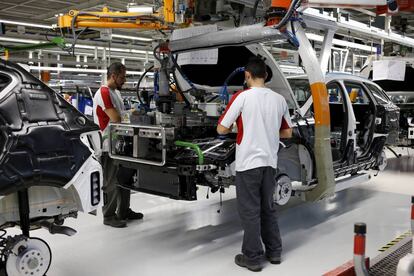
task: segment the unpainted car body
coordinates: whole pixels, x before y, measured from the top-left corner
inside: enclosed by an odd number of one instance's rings
[[[97,126],[78,111],[55,92],[21,67],[10,62],[0,61],[0,191],[0,230],[16,225],[21,227],[26,238],[28,238],[29,229],[44,226],[55,232],[62,229],[62,234],[74,234],[68,229],[56,227],[62,225],[65,218],[70,217],[76,217],[78,211],[87,212],[95,211],[100,204],[101,198],[102,168],[94,154],[94,148],[100,148],[100,136]]]
[[[379,167],[383,162],[385,157],[382,151],[386,143],[394,143],[398,135],[398,126],[399,110],[376,84],[366,79],[346,74],[328,73],[325,79],[328,91],[331,127],[331,143],[333,164],[336,177],[357,173],[358,171],[371,169]],[[309,83],[305,77],[290,77],[289,81],[300,106],[300,113],[304,117],[298,121],[306,120],[306,128],[299,124],[298,128],[305,132],[314,124],[313,115],[313,100],[310,94]],[[312,139],[306,139],[308,145],[312,145]]]
[[[401,146],[405,146],[414,147],[414,87],[413,83],[414,73],[414,68],[407,64],[405,76],[404,81],[392,81],[388,80],[374,81],[384,89],[396,106],[397,105],[400,109],[400,118],[399,122],[400,126],[400,136],[399,134],[397,145]]]
[[[311,111],[312,99],[309,94],[302,106],[298,102],[298,93],[292,89],[292,79],[287,79],[269,52],[260,43],[246,46],[223,47],[218,49],[218,64],[184,65],[175,72],[175,81],[181,91],[186,91],[187,105],[177,102],[171,112],[163,112],[162,108],[142,114],[131,120],[131,124],[112,125],[113,131],[111,155],[123,165],[138,169],[138,180],[131,189],[185,200],[197,200],[197,185],[209,186],[214,192],[234,183],[235,140],[233,135],[223,141],[217,139],[215,130],[218,119],[225,106],[219,96],[223,95],[223,83],[227,82],[226,88],[232,93],[243,89],[244,74],[235,75],[232,80],[227,79],[236,69],[246,64],[250,57],[259,55],[266,61],[268,71],[267,86],[284,97],[288,103],[294,125],[294,138],[282,141],[282,146],[279,153],[279,170],[277,192],[274,197],[284,203],[292,193],[291,181],[296,183],[293,188],[302,191],[310,190],[317,185],[314,150],[314,119]],[[333,141],[338,142],[332,153],[335,158],[335,177],[355,174],[360,171],[378,168],[385,162],[383,149],[389,133],[395,129],[387,121],[389,116],[398,116],[398,109],[386,98],[387,104],[379,105],[365,83],[376,86],[367,80],[363,83],[361,79],[348,76],[351,85],[357,85],[370,101],[366,103],[366,111],[362,105],[354,108],[340,78],[337,91],[345,99],[339,108],[332,107],[333,112],[341,112],[345,117],[341,123],[336,120],[336,113],[332,113]],[[158,150],[158,161],[150,160]],[[341,129],[335,129],[340,125]]]

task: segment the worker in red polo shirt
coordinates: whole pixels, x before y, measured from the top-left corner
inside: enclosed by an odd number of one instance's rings
[[[103,138],[103,144],[101,162],[103,168],[104,178],[103,189],[104,195],[103,218],[103,223],[110,226],[120,228],[127,226],[127,220],[143,219],[143,214],[134,212],[130,208],[130,191],[119,186],[119,184],[127,186],[131,186],[135,170],[119,166],[110,158],[108,153],[109,147],[109,130],[108,126],[110,122],[117,123],[121,123],[121,113],[125,110],[122,98],[119,90],[121,89],[126,80],[126,67],[121,63],[117,62],[110,65],[107,72],[107,84],[102,86],[96,93],[93,100],[94,122],[98,124],[102,132]]]
[[[277,167],[277,156],[280,138],[290,138],[292,134],[292,125],[286,100],[279,94],[265,87],[265,82],[267,75],[265,62],[261,59],[255,57],[250,60],[245,68],[245,79],[248,89],[237,93],[233,96],[219,122],[217,132],[222,135],[230,133],[232,129],[233,123],[237,122],[236,171],[236,188],[238,209],[244,233],[242,248],[242,254],[235,255],[235,263],[252,271],[262,271],[262,261],[264,257],[273,264],[281,264],[281,257],[282,245],[273,195],[275,190]],[[262,242],[264,243],[265,251],[263,249]]]

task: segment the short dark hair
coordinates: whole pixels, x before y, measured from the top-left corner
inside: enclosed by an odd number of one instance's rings
[[[254,57],[250,58],[246,66],[245,67],[245,71],[249,72],[252,76],[253,79],[257,78],[266,79],[267,67],[263,59],[262,59],[258,57]]]
[[[113,62],[107,69],[107,76],[108,80],[110,78],[112,74],[118,75],[125,71],[126,71],[126,69],[125,65],[120,62]]]

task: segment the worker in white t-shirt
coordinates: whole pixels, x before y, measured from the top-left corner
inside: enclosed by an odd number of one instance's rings
[[[104,177],[103,190],[104,194],[103,219],[104,224],[114,227],[120,228],[127,227],[126,220],[143,219],[143,214],[134,212],[130,208],[130,190],[119,187],[119,183],[124,186],[132,186],[133,177],[135,170],[119,166],[110,158],[108,153],[109,143],[109,130],[108,126],[110,122],[117,123],[121,123],[121,114],[124,109],[123,101],[119,90],[121,89],[126,80],[126,68],[122,63],[116,62],[109,66],[107,74],[107,84],[101,87],[96,93],[93,100],[93,110],[95,123],[99,125],[103,138],[103,145],[101,161]]]
[[[217,132],[222,135],[230,133],[233,125],[236,121],[237,126],[236,167],[236,189],[239,214],[244,232],[242,248],[242,254],[235,255],[235,263],[252,271],[260,271],[262,267],[262,261],[264,256],[273,264],[280,264],[282,247],[275,205],[273,198],[276,183],[277,159],[280,138],[290,138],[292,134],[292,125],[286,100],[279,94],[265,87],[265,81],[267,77],[266,64],[262,59],[255,57],[250,60],[245,68],[245,80],[249,89],[234,94],[219,122]],[[262,241],[266,247],[263,251]]]

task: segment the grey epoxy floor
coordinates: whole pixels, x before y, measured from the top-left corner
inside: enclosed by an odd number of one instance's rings
[[[33,231],[31,235],[45,239],[49,244],[53,252],[52,266],[49,271],[48,276],[131,276],[162,275],[251,275],[252,273],[235,265],[232,258],[240,251],[242,235],[237,213],[234,188],[225,193],[221,213],[216,213],[219,206],[219,194],[210,195],[210,199],[205,199],[206,191],[201,188],[199,192],[199,200],[195,202],[184,202],[138,193],[132,194],[132,203],[133,209],[145,212],[144,221],[130,223],[126,229],[115,229],[103,225],[101,213],[96,217],[80,213],[78,220],[69,219],[66,224],[77,229],[79,233],[73,237],[53,236],[42,230]],[[390,160],[390,169],[368,182],[338,193],[332,199],[314,203],[307,203],[280,211],[280,224],[284,246],[283,262],[280,266],[268,265],[259,275],[320,275],[344,263],[352,258],[353,223],[361,221],[368,223],[367,255],[373,257],[379,254],[378,249],[394,238],[409,230],[410,195],[414,193],[414,158],[403,157],[406,159]],[[403,172],[399,171],[404,166]]]

